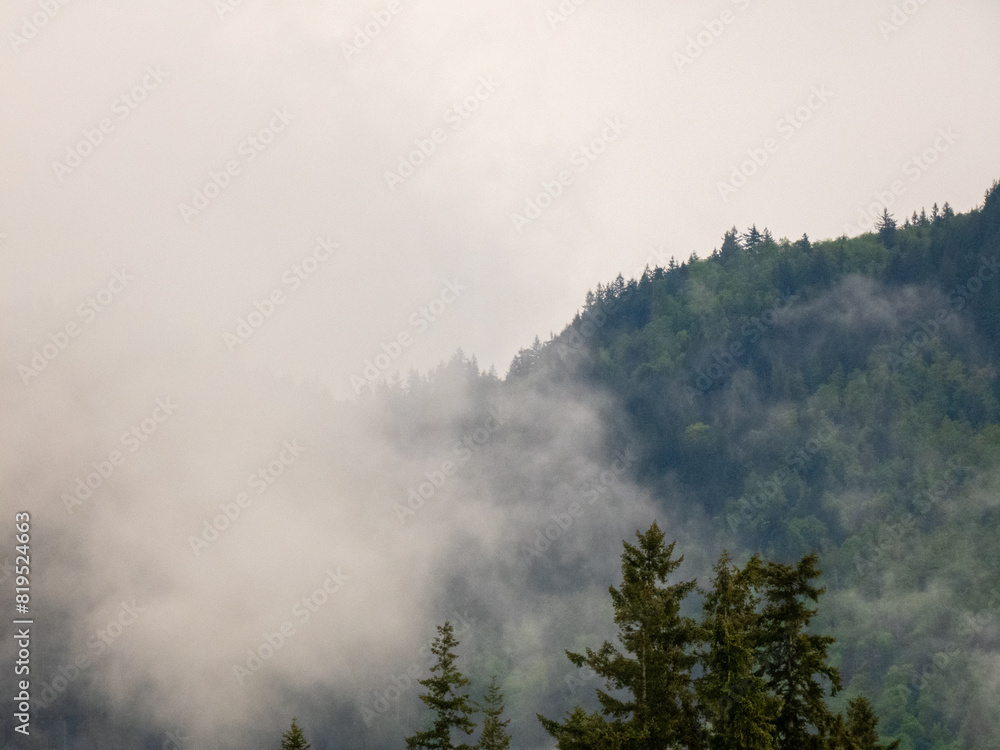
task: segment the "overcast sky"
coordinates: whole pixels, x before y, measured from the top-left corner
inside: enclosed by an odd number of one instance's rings
[[[430,367],[460,347],[504,374],[516,349],[565,326],[593,286],[662,258],[709,254],[728,226],[767,225],[777,237],[856,235],[859,212],[899,180],[891,209],[899,217],[936,201],[964,211],[976,205],[1000,171],[1000,53],[996,44],[1000,5],[989,0],[860,3],[744,0],[675,4],[507,0],[489,5],[443,0],[379,2],[68,2],[14,0],[1,10],[0,137],[5,148],[0,190],[4,298],[55,306],[52,330],[78,318],[76,310],[124,268],[134,279],[101,316],[126,315],[150,332],[140,346],[156,349],[156,330],[170,326],[252,366],[320,381],[342,396],[353,393],[350,379],[402,332],[411,336],[391,368]],[[225,337],[275,288],[284,293],[271,318],[240,346]],[[340,244],[338,251],[290,281],[319,236]],[[24,349],[11,355],[22,364],[50,330],[22,330]],[[547,184],[555,197],[530,219],[525,207]],[[197,211],[194,193],[212,181],[227,183]],[[87,336],[104,336],[96,314]]]

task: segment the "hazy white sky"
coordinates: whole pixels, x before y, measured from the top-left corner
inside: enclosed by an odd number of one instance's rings
[[[272,316],[231,354],[248,365],[322,381],[344,395],[384,345],[407,333],[394,367],[426,369],[461,347],[504,373],[516,349],[565,326],[590,287],[662,257],[709,253],[728,226],[767,225],[776,236],[821,238],[854,233],[860,211],[899,180],[891,208],[900,217],[935,201],[967,211],[1000,173],[999,5],[991,0],[862,3],[742,0],[673,4],[509,0],[485,4],[440,0],[328,3],[313,1],[72,2],[13,0],[0,13],[4,42],[0,78],[2,293],[6,299],[56,305],[51,331],[72,320],[88,324],[87,335],[101,338],[100,316],[128,315],[148,332],[138,346],[156,348],[156,331],[168,325],[227,352],[226,335],[276,288],[284,293]],[[89,323],[76,312],[123,267],[136,279]],[[321,235],[340,245],[338,252],[295,271]],[[197,214],[184,208],[215,174],[222,186]],[[24,350],[11,355],[23,364],[51,330],[22,330]],[[516,219],[547,182],[554,197],[534,218]]]

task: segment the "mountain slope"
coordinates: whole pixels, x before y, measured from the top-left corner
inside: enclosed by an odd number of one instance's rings
[[[994,701],[1000,675],[1000,500],[996,459],[1000,442],[1000,189],[994,184],[981,207],[957,216],[948,207],[854,239],[774,241],[767,231],[729,232],[713,256],[598,287],[572,325],[550,341],[519,352],[507,381],[581,379],[615,394],[627,415],[617,428],[640,452],[635,477],[676,512],[671,496],[684,498],[686,517],[703,514],[731,547],[788,560],[814,549],[821,550],[828,591],[823,623],[837,638],[836,654],[849,687],[842,699],[861,691],[873,697],[887,734],[904,738],[902,748],[996,747],[1000,741]]]

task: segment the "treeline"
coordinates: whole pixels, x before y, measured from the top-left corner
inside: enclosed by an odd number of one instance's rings
[[[413,378],[405,390],[387,394],[393,412],[415,432],[447,405],[448,383],[460,382],[483,412],[498,395],[515,399],[536,389],[549,393],[595,393],[615,407],[607,422],[608,459],[626,445],[639,456],[625,477],[646,489],[676,523],[706,524],[734,554],[790,563],[818,551],[828,594],[818,623],[838,640],[829,649],[845,688],[830,702],[847,716],[846,696],[869,695],[886,736],[902,739],[901,750],[992,750],[1000,745],[1000,719],[995,709],[1000,557],[995,554],[1000,522],[995,490],[1000,469],[1000,185],[992,186],[981,205],[964,213],[932,208],[898,220],[884,210],[873,233],[821,241],[776,239],[767,229],[728,230],[715,252],[648,270],[637,279],[617,278],[588,294],[583,309],[563,332],[520,351],[502,382],[460,355],[427,378]]]
[[[811,583],[819,574],[815,555],[804,556],[795,566],[766,562],[754,555],[740,568],[724,553],[717,563],[711,590],[700,591],[695,581],[673,582],[672,575],[684,558],[673,558],[674,543],[668,545],[655,522],[645,533],[637,533],[637,544],[624,543],[621,586],[610,589],[621,648],[607,642],[582,654],[565,652],[574,665],[591,669],[604,680],[605,689],[597,689],[599,709],[590,713],[578,705],[561,721],[537,716],[560,750],[650,750],[668,748],[691,750],[892,750],[900,744],[880,745],[876,717],[864,696],[851,700],[845,716],[830,711],[824,697],[842,689],[839,671],[829,663],[827,650],[834,638],[808,632],[822,590]],[[429,678],[419,681],[427,690],[420,697],[430,711],[426,727],[406,738],[407,750],[508,750],[511,740],[503,714],[503,697],[494,677],[481,705],[463,690],[470,682],[456,666],[457,642],[450,622],[440,626],[432,651],[437,659]],[[682,600],[697,590],[703,595],[703,615],[700,621],[681,615]],[[485,717],[477,743],[461,741],[475,733],[474,715],[480,710]]]

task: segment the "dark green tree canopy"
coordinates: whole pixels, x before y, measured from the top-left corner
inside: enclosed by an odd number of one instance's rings
[[[504,710],[503,696],[497,683],[496,677],[494,674],[487,689],[481,709],[484,716],[480,740],[476,750],[509,750],[511,738],[506,728],[511,720],[502,718]]]
[[[283,735],[281,745],[281,750],[310,750],[311,744],[307,742],[301,730],[298,726],[295,718],[293,718],[290,729]]]
[[[460,690],[470,683],[455,666],[456,658],[454,650],[458,645],[451,623],[446,621],[438,630],[438,635],[430,650],[437,660],[431,668],[432,677],[417,681],[428,690],[419,697],[433,712],[431,728],[417,732],[405,739],[409,750],[473,750],[473,746],[466,743],[453,744],[452,735],[454,729],[468,735],[474,733],[475,725],[471,719],[474,709],[467,693]]]
[[[694,581],[666,585],[670,575],[683,559],[672,559],[674,544],[665,545],[663,534],[655,522],[645,534],[637,533],[638,545],[625,543],[622,558],[623,581],[620,589],[609,588],[624,654],[607,641],[596,651],[588,648],[584,654],[567,652],[568,657],[577,667],[588,666],[604,679],[609,690],[627,691],[629,697],[619,698],[604,690],[597,690],[603,718],[575,712],[563,725],[540,716],[543,725],[563,746],[589,727],[591,736],[596,726],[604,740],[616,745],[640,748],[667,747],[694,740],[698,732],[691,670],[697,660],[692,651],[698,629],[692,619],[680,616],[680,603],[695,587]]]
[[[820,574],[816,555],[810,553],[793,566],[762,561],[755,555],[739,568],[725,552],[716,564],[712,589],[703,592],[703,619],[699,624],[680,614],[681,603],[696,587],[695,581],[668,582],[683,558],[673,559],[674,543],[668,545],[655,522],[645,534],[637,533],[638,545],[624,543],[621,587],[610,589],[623,653],[607,641],[596,651],[588,648],[584,654],[566,652],[576,667],[587,666],[604,678],[607,690],[596,690],[601,710],[590,714],[577,705],[561,722],[538,715],[544,729],[556,739],[559,750],[609,749],[620,750],[686,749],[691,750],[894,750],[878,744],[877,719],[864,699],[852,702],[846,721],[825,706],[826,686],[834,693],[842,687],[838,670],[827,662],[831,637],[807,632],[822,590],[811,583]]]
[[[703,604],[702,639],[699,657],[703,672],[697,683],[700,712],[704,722],[708,750],[772,750],[776,747],[773,735],[774,721],[781,702],[768,693],[766,683],[758,672],[759,651],[763,645],[758,590],[763,582],[763,567],[756,555],[741,569],[733,565],[730,556],[725,551],[716,565],[713,589],[705,594]]]

